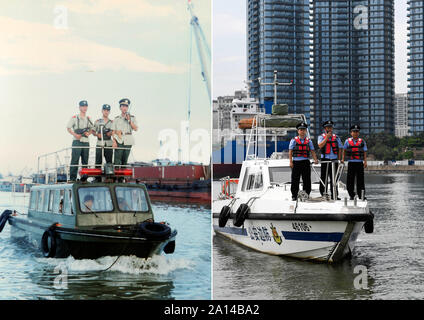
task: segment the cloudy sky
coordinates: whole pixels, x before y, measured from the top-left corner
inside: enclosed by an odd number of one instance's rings
[[[238,90],[245,87],[244,81],[247,79],[246,70],[246,0],[213,0],[213,67],[214,77],[213,82],[214,92],[213,97],[233,94],[234,90]],[[407,0],[395,0],[395,80],[396,93],[407,92],[407,7]]]
[[[118,100],[128,97],[132,102],[130,112],[138,118],[139,130],[135,135],[136,145],[131,160],[148,161],[157,158],[159,154],[159,134],[165,129],[180,133],[181,122],[187,119],[189,68],[190,13],[187,9],[187,0],[74,0],[70,1],[50,0],[35,1],[31,0],[10,1],[0,0],[0,102],[1,122],[0,147],[2,154],[0,161],[0,173],[19,173],[23,170],[36,168],[38,155],[69,147],[73,139],[66,129],[66,125],[70,117],[78,113],[78,101],[87,100],[89,104],[88,114],[93,120],[101,117],[101,106],[106,103],[112,105],[111,116],[115,117],[119,112]],[[191,131],[210,129],[210,105],[195,47],[193,51],[191,111]],[[211,34],[211,0],[192,0],[195,12],[210,44]],[[210,158],[205,153],[192,161]]]

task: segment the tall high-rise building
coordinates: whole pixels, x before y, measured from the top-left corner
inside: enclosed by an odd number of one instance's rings
[[[396,94],[395,97],[395,135],[400,138],[408,135],[408,96],[405,92],[401,94]]]
[[[252,97],[259,99],[260,103],[264,105],[267,113],[271,112],[271,107],[274,102],[274,85],[263,85],[274,82],[274,70],[277,70],[277,80],[281,83],[289,83],[293,81],[293,86],[277,86],[277,104],[289,104],[289,113],[304,113],[309,121],[310,103],[310,49],[311,43],[310,20],[310,0],[247,0],[247,34],[248,78],[250,82],[250,92]],[[261,79],[262,86],[257,79]]]
[[[339,133],[348,131],[351,125],[358,123],[361,127],[361,133],[366,135],[372,133],[383,132],[394,133],[394,0],[314,0],[312,7],[313,41],[313,104],[311,112],[312,123],[311,133],[315,136],[321,133],[323,121],[333,120]]]
[[[408,86],[409,90],[408,94],[409,106],[408,111],[409,133],[414,134],[424,132],[424,0],[408,0],[408,34],[409,38],[408,65],[409,70],[408,75]]]

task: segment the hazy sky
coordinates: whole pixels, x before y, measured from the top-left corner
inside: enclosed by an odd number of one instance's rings
[[[214,74],[213,81],[214,92],[213,97],[233,94],[235,90],[245,88],[244,82],[247,78],[246,69],[247,62],[246,55],[246,0],[213,0],[213,70]],[[407,92],[407,0],[395,0],[395,87],[396,93],[401,92]]]
[[[45,1],[22,0],[18,1],[0,0],[0,111],[2,118],[0,141],[0,173],[20,173],[25,167],[35,169],[37,156],[71,146],[72,137],[66,130],[68,119],[79,112],[78,105],[79,100],[88,100],[88,115],[94,120],[101,117],[101,106],[106,103],[112,105],[111,118],[119,114],[118,100],[128,98],[132,101],[130,112],[138,118],[139,130],[135,135],[134,157],[129,160],[147,161],[157,158],[159,149],[158,133],[164,129],[172,129],[180,134],[180,122],[187,119],[190,22],[187,0],[99,0]],[[202,76],[195,46],[193,50],[191,131],[210,128],[210,105]],[[211,32],[211,0],[192,0],[195,12],[210,44]],[[92,136],[90,145],[94,146],[95,140]]]

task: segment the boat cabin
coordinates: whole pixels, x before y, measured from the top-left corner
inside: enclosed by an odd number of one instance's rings
[[[237,194],[244,193],[244,194],[249,193],[262,192],[273,186],[283,186],[291,183],[291,168],[288,159],[269,160],[269,159],[258,160],[250,160],[244,161],[241,169],[239,183],[238,182]],[[320,184],[319,176],[311,174],[311,184]]]
[[[89,228],[102,226],[133,225],[153,218],[152,210],[146,187],[142,184],[128,183],[78,182],[71,184],[58,184],[34,186],[31,190],[30,201],[28,212],[28,218],[36,220],[44,220],[45,222],[58,223],[64,227],[77,228]]]

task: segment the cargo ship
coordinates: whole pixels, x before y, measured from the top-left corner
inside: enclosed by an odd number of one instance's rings
[[[211,173],[210,166],[194,163],[175,163],[168,160],[155,160],[150,163],[135,163],[131,164],[134,172],[134,179],[145,184],[148,190],[149,196],[154,200],[168,200],[198,203],[210,205],[211,201]]]

